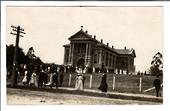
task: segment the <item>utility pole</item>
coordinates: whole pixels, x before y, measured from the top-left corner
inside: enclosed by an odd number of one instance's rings
[[[9,34],[16,35],[16,40],[15,49],[13,63],[12,75],[11,80],[12,83],[11,86],[14,87],[17,85],[17,81],[18,73],[17,74],[16,70],[18,67],[18,63],[17,59],[18,53],[19,39],[19,37],[24,37],[20,34],[27,34],[23,31],[25,30],[20,27],[21,26],[16,26],[18,27],[12,25],[11,28],[13,29],[11,30],[15,32],[12,32]]]

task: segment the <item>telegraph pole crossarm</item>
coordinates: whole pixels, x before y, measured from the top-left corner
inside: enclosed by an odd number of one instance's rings
[[[24,29],[23,29],[19,26],[16,27],[16,26],[11,25],[12,31],[14,31],[9,34],[16,35],[16,40],[15,49],[13,63],[12,75],[11,80],[12,83],[11,86],[14,87],[17,85],[17,81],[18,75],[16,71],[17,71],[18,65],[17,56],[18,58],[18,51],[19,41],[19,37],[23,37],[23,36],[19,34],[26,34],[24,31],[23,33]]]

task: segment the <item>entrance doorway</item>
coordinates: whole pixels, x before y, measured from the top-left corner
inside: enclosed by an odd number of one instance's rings
[[[79,67],[84,68],[85,66],[85,60],[82,58],[80,58],[77,62],[77,67]]]

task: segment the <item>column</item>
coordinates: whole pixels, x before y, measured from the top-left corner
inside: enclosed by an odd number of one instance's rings
[[[108,51],[108,67],[110,67],[110,53]]]
[[[71,63],[71,54],[72,44],[70,44],[69,51],[69,59],[68,63],[72,64]]]
[[[88,43],[86,43],[86,47],[85,60],[85,64],[87,64],[88,58]]]
[[[106,52],[104,50],[103,53],[104,57],[103,62],[106,67]]]
[[[88,50],[88,64],[90,64],[91,56],[91,44],[89,42],[88,47],[89,45]]]
[[[99,64],[102,64],[102,50],[100,50],[99,53]]]
[[[67,64],[66,61],[66,47],[63,48],[65,48],[64,53],[64,62],[62,63]]]
[[[91,44],[89,42],[88,52],[88,56],[91,56]]]
[[[71,55],[71,63],[73,66],[74,54],[74,44],[72,44]]]
[[[110,54],[110,66],[112,69],[112,54]]]
[[[108,51],[108,61],[107,64],[108,62],[108,67],[110,67],[110,53]]]
[[[132,72],[136,71],[135,70],[134,61],[134,57],[132,60]]]
[[[115,54],[114,56],[114,65],[113,66],[115,70],[116,68],[116,62],[117,60]]]
[[[110,53],[110,66],[112,70],[112,53]]]
[[[131,66],[130,59],[128,56],[128,61],[127,65],[128,63],[127,71],[130,71],[131,70]]]
[[[129,73],[131,73],[132,69],[132,59],[130,57],[130,66]]]
[[[112,55],[112,68],[116,68],[114,66],[114,55]]]
[[[108,53],[106,51],[105,56],[105,66],[109,65],[107,64],[108,58]]]

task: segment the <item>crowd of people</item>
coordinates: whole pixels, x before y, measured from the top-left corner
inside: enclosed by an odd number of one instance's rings
[[[67,70],[67,69],[62,66],[45,66],[41,65],[37,68],[30,68],[30,67],[25,65],[23,69],[21,70],[17,69],[16,72],[21,79],[22,76],[22,82],[25,87],[27,87],[29,86],[41,88],[46,87],[51,87],[49,88],[55,87],[57,88],[62,86],[63,83],[64,73],[69,73],[73,72],[73,69],[71,72]],[[75,74],[76,71],[75,85],[75,89],[78,90],[83,90],[84,88],[85,78],[84,74],[86,73],[87,69],[88,68],[76,67],[74,71]],[[98,89],[102,91],[103,92],[107,92],[108,88],[107,79],[107,71],[104,65],[102,65],[101,72],[102,73],[100,85],[99,84]],[[157,97],[160,96],[159,91],[161,87],[163,87],[161,82],[159,78],[158,78],[160,76],[157,76],[157,77],[153,82],[153,86],[155,87],[156,95]],[[8,70],[7,75],[8,77],[10,72],[10,70]]]
[[[25,87],[29,87],[28,86],[41,88],[46,87],[51,87],[49,88],[55,87],[57,88],[62,86],[63,83],[64,73],[71,73],[73,72],[73,68],[70,67],[70,68],[58,65],[59,66],[52,66],[54,65],[47,66],[41,65],[34,67],[36,66],[31,67],[30,65],[24,65],[23,68],[17,68],[16,72],[18,76],[18,80],[17,81],[22,81],[22,83]],[[79,67],[75,67],[74,72],[75,74],[76,72],[75,85],[75,89],[78,90],[83,90],[84,88],[85,78],[84,74],[87,73],[87,68]],[[107,72],[103,64],[101,72],[103,73],[101,81],[101,83],[98,89],[102,91],[103,92],[107,92],[106,71]],[[10,78],[10,76],[12,73],[10,69],[7,69],[7,78]],[[20,77],[20,80],[19,79]]]
[[[31,86],[40,88],[45,87],[51,87],[51,89],[54,85],[57,89],[57,87],[62,86],[63,82],[64,72],[64,67],[57,65],[59,66],[43,66],[43,65],[31,67],[27,65],[23,65],[25,66],[19,70],[16,71],[15,74],[16,72],[18,77],[17,81],[21,81],[19,80],[22,79],[22,82],[25,87]],[[8,71],[8,75],[7,75],[8,77],[6,78],[10,78],[11,72]]]

